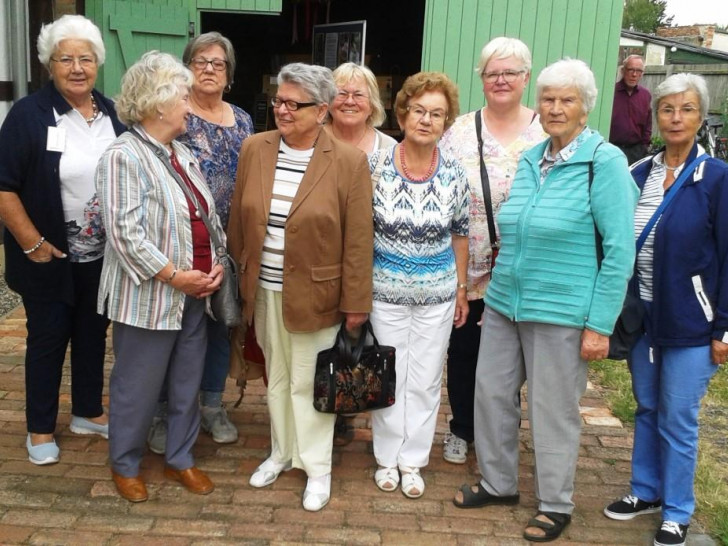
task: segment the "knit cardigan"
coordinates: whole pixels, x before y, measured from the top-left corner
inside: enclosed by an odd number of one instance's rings
[[[635,257],[634,218],[638,190],[629,172],[625,155],[595,132],[583,142],[570,158],[554,166],[541,184],[539,164],[550,138],[523,154],[518,167],[509,199],[503,206],[497,218],[502,244],[485,299],[487,305],[513,321],[530,321],[591,330],[604,335],[610,335],[622,306]],[[597,262],[595,225],[601,236],[604,256],[600,267]],[[593,163],[593,181],[589,183],[589,163]]]

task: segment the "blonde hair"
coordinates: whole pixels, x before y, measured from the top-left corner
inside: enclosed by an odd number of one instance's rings
[[[386,118],[385,110],[380,96],[378,84],[375,75],[368,67],[350,62],[339,65],[333,72],[334,81],[338,88],[346,84],[355,79],[360,79],[366,84],[369,97],[370,107],[372,111],[370,116],[366,121],[367,125],[374,127],[380,127]],[[329,117],[331,116],[329,111]]]
[[[193,74],[178,59],[169,54],[154,50],[144,54],[141,59],[129,68],[122,78],[121,83],[121,92],[116,99],[115,108],[119,119],[127,125],[132,125],[157,114],[160,106],[168,105],[180,97],[180,88],[190,88],[193,82]]]

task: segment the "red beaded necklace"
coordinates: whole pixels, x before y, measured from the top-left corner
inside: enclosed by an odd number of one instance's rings
[[[437,163],[438,153],[437,146],[434,147],[430,164],[429,169],[423,177],[414,177],[407,167],[405,159],[405,145],[404,141],[400,145],[400,161],[403,172],[408,179],[415,182],[422,182],[428,180],[434,173]]]

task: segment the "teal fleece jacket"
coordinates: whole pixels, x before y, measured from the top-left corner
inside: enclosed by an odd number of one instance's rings
[[[521,157],[508,201],[503,205],[497,218],[501,239],[501,247],[485,299],[487,305],[512,320],[538,322],[582,329],[587,328],[603,335],[610,335],[623,304],[628,281],[632,274],[635,254],[634,213],[639,193],[630,173],[624,154],[595,131],[568,160],[555,166],[540,185],[539,162],[550,139],[535,146]],[[600,269],[597,262],[595,224],[602,238],[603,258]],[[589,192],[589,165],[593,161],[593,181]]]

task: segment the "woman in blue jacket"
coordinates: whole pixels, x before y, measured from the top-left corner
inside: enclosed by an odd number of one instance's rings
[[[588,114],[595,104],[597,92],[593,74],[586,64],[577,60],[561,60],[543,70],[536,81],[540,120],[549,138],[522,155],[509,198],[497,217],[502,244],[485,298],[486,306],[476,378],[475,401],[475,444],[482,480],[474,486],[463,486],[454,499],[455,506],[466,508],[496,504],[517,504],[520,406],[518,396],[523,383],[528,380],[528,416],[533,437],[538,514],[527,523],[524,538],[540,542],[556,539],[570,521],[574,506],[572,499],[581,425],[578,402],[587,385],[587,361],[607,357],[608,341],[623,302],[634,259],[633,215],[638,193],[622,153],[585,125]],[[598,266],[595,229],[602,237],[603,259]]]
[[[634,282],[646,310],[645,333],[633,349],[628,360],[637,404],[630,494],[606,507],[604,515],[617,520],[629,520],[638,515],[662,511],[662,524],[655,537],[655,546],[684,544],[695,502],[693,484],[698,442],[698,411],[710,379],[728,354],[728,165],[709,157],[690,174],[647,238],[637,257]],[[705,150],[696,143],[696,136],[708,109],[708,91],[704,79],[698,75],[676,74],[666,79],[656,90],[653,101],[660,133],[666,144],[661,152],[634,165],[631,173],[641,190],[635,218],[635,233],[639,235],[683,169]]]

